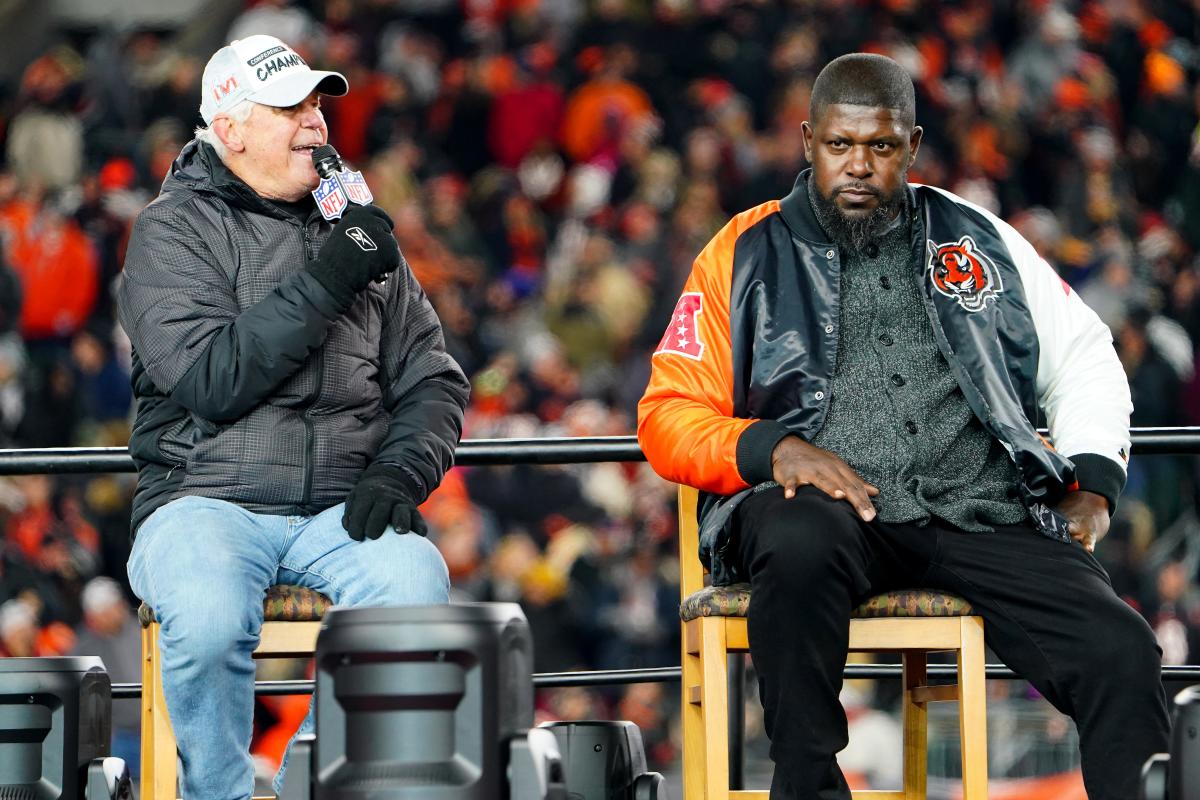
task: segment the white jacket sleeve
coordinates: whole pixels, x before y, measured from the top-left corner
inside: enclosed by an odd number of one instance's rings
[[[1126,374],[1114,349],[1111,331],[1036,251],[1013,227],[993,216],[997,228],[1018,267],[1035,327],[1040,351],[1036,387],[1055,449],[1076,464],[1080,489],[1096,481],[1119,480],[1118,493],[1123,486],[1130,446],[1129,421],[1133,406]],[[1100,456],[1110,463],[1099,462],[1091,456]],[[1110,473],[1107,480],[1096,472]]]

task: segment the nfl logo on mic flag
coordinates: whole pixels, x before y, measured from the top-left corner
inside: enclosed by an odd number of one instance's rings
[[[339,176],[343,187],[350,201],[359,205],[366,205],[373,202],[373,196],[361,171],[344,170]]]
[[[311,193],[323,217],[329,222],[340,217],[350,202],[347,195],[336,175],[322,180],[316,190]]]

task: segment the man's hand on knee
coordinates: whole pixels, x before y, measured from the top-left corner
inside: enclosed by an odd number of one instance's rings
[[[786,499],[794,497],[797,487],[805,485],[813,485],[834,499],[847,500],[863,520],[870,521],[876,517],[876,511],[870,498],[879,494],[879,489],[863,480],[849,464],[835,454],[815,446],[794,435],[789,435],[779,441],[772,454],[773,476],[775,481],[783,486]]]
[[[413,532],[423,536],[427,535],[427,526],[418,511],[412,479],[400,468],[384,464],[376,464],[368,467],[362,474],[346,501],[342,524],[353,540],[362,541],[366,538],[378,539],[390,524],[397,533]]]

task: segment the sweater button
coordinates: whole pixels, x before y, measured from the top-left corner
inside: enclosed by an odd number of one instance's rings
[[[889,290],[891,287],[891,283],[889,277],[885,275],[880,277],[879,281],[880,285],[884,290]]]
[[[835,251],[831,249],[826,251],[825,256],[828,260],[832,260],[835,255]]]
[[[885,346],[890,346],[894,344],[894,340],[889,334],[885,333],[878,336],[878,341]]]
[[[827,324],[824,328],[825,333],[829,334],[833,333],[835,327],[831,324]]]
[[[910,420],[905,423],[905,428],[909,434],[914,435],[919,431],[917,424],[913,421]]]
[[[877,244],[873,242],[869,242],[865,248],[865,253],[868,258],[875,259],[879,254],[879,248]]]
[[[816,400],[823,400],[824,396],[825,396],[823,391],[816,391],[814,395],[814,396]]]
[[[895,374],[891,376],[891,382],[897,387],[903,387],[906,383],[905,379],[899,374]]]

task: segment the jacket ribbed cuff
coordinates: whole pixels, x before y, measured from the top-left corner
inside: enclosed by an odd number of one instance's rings
[[[1108,502],[1110,516],[1115,512],[1118,498],[1126,483],[1126,472],[1110,458],[1096,454],[1085,453],[1069,457],[1075,466],[1077,484],[1079,490],[1092,492],[1104,496]]]
[[[738,438],[735,453],[737,468],[743,480],[751,486],[773,480],[772,452],[779,441],[791,434],[790,430],[780,422],[773,420],[759,420],[745,429]]]
[[[425,499],[426,494],[420,485],[420,481],[406,468],[400,465],[386,462],[378,462],[370,465],[364,470],[359,480],[366,478],[384,478],[390,481],[416,503],[421,503]]]

